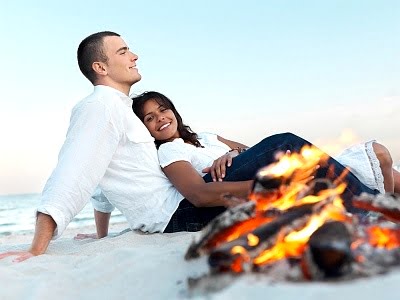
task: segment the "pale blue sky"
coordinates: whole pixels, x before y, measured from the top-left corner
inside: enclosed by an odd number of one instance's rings
[[[80,41],[89,34],[104,30],[117,31],[139,57],[138,66],[143,80],[132,88],[131,92],[156,90],[164,93],[172,99],[188,124],[196,131],[213,131],[225,137],[252,145],[263,137],[277,132],[292,131],[324,147],[334,144],[343,146],[338,138],[344,130],[351,130],[357,141],[376,138],[389,147],[396,161],[400,161],[400,146],[398,118],[400,111],[400,1],[232,1],[81,1],[37,1],[3,0],[0,5],[0,31],[2,40],[0,54],[2,64],[0,108],[0,194],[40,192],[55,163],[67,129],[70,112],[73,105],[92,90],[90,83],[80,74],[76,61],[76,49]]]

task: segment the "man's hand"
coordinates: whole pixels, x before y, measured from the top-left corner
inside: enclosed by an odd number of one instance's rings
[[[44,214],[39,212],[37,216],[35,231],[34,237],[29,251],[11,251],[4,253],[0,254],[0,259],[10,256],[14,255],[18,256],[12,262],[21,262],[26,260],[34,256],[40,255],[46,252],[51,239],[56,228],[56,223],[50,215]]]
[[[96,233],[88,234],[84,234],[78,233],[74,238],[74,240],[78,240],[91,239],[98,239],[98,235]]]
[[[28,251],[11,251],[7,252],[0,254],[0,259],[2,259],[11,256],[18,256],[11,261],[13,262],[21,262],[26,260],[34,256],[36,256],[35,255]]]
[[[236,150],[229,152],[215,160],[211,166],[206,168],[201,171],[204,173],[211,173],[212,178],[214,182],[219,181],[223,181],[224,178],[226,173],[226,167],[230,167],[232,163],[232,159],[238,155],[240,153]]]

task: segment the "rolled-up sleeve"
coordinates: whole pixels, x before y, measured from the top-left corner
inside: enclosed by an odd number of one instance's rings
[[[95,193],[91,196],[91,203],[95,210],[105,213],[111,213],[115,208],[108,200],[104,194],[102,192],[100,188],[96,188],[96,189]]]
[[[58,226],[52,238],[58,238],[62,233],[75,215],[79,213],[88,202],[105,173],[108,166],[118,146],[120,138],[120,134],[113,117],[108,107],[103,103],[99,101],[93,101],[81,104],[74,108],[71,117],[70,124],[65,141],[60,151],[57,165],[48,180],[44,188],[40,205],[36,211],[48,214],[53,218]]]

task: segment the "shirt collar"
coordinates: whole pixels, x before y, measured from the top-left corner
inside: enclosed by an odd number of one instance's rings
[[[117,94],[126,105],[130,107],[132,106],[132,99],[120,91],[116,89],[109,86],[103,85],[96,85],[95,87],[94,85],[94,90],[97,91],[108,92],[114,94],[114,95]]]

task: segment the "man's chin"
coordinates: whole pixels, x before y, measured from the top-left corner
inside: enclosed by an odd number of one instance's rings
[[[140,81],[142,77],[138,72],[137,76],[135,76],[135,78],[133,80],[132,84],[134,84]]]

